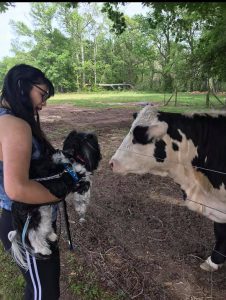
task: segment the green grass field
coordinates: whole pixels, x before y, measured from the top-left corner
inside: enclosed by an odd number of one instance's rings
[[[156,103],[156,102],[162,105],[168,101],[172,94],[152,93],[145,92],[125,91],[119,92],[113,92],[79,93],[73,93],[57,94],[53,97],[48,100],[48,105],[55,104],[63,104],[65,103],[74,105],[79,107],[100,108],[126,107],[130,105],[130,103],[142,102],[144,103],[149,102]],[[178,93],[177,98],[177,104],[175,107],[175,96],[174,94],[167,106],[161,107],[161,110],[178,112],[199,110],[203,110],[207,109],[206,104],[206,94],[201,94],[195,95],[188,93]],[[223,105],[212,95],[210,97],[210,108],[216,109],[220,109],[224,108],[225,102],[225,96],[218,96]]]

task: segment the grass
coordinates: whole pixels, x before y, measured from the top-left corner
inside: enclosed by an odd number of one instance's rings
[[[70,270],[68,278],[68,287],[75,299],[88,300],[121,300],[125,299],[125,295],[119,293],[113,296],[107,292],[102,289],[96,277],[95,273],[91,271],[87,268],[78,263],[74,255],[70,253],[66,253],[67,260],[67,264],[70,265]]]
[[[23,294],[25,283],[25,282],[22,275],[14,262],[12,262],[12,258],[5,252],[3,247],[1,243],[0,245],[0,256],[1,266],[0,287],[0,299],[5,300],[20,300],[23,298]]]
[[[162,106],[170,98],[172,94],[154,93],[144,92],[128,91],[114,92],[116,91],[112,92],[74,93],[57,94],[48,101],[48,105],[55,104],[53,105],[71,104],[79,107],[96,108],[122,108],[127,107],[133,103],[137,102],[142,103],[152,102],[150,103],[158,103]],[[177,100],[177,106],[175,106],[175,97],[173,96],[171,100],[167,106],[161,107],[161,110],[179,112],[199,110],[208,110],[206,107],[206,94],[198,94],[194,95],[190,93],[178,93]],[[223,105],[213,96],[210,96],[210,102],[211,108],[218,109],[222,109]],[[225,96],[220,95],[219,98],[225,105]]]
[[[71,267],[70,273],[68,275],[68,288],[77,300],[77,297],[82,300],[120,300],[124,299],[123,296],[117,296],[113,297],[106,292],[102,290],[98,283],[94,273],[85,271],[83,267],[78,265],[74,256],[70,253],[66,253],[67,265],[68,263]],[[1,265],[0,288],[0,300],[19,300],[23,299],[23,296],[25,284],[24,278],[10,256],[10,255],[5,252],[3,247],[0,242],[0,255]]]
[[[67,265],[70,266],[70,271],[67,275],[67,287],[75,298],[79,297],[79,299],[84,300],[121,300],[125,299],[124,295],[120,295],[112,296],[107,292],[102,289],[94,273],[86,269],[76,261],[75,255],[65,252],[65,260],[67,261]],[[19,300],[23,299],[23,295],[25,286],[25,281],[22,275],[16,265],[13,261],[10,255],[6,253],[1,243],[0,244],[0,260],[1,262],[0,267],[1,271],[0,282],[0,300]]]
[[[124,103],[125,107],[127,103],[136,102],[146,102],[150,101],[150,93],[127,92],[104,92],[102,93],[74,93],[58,94],[54,97],[49,100],[48,104],[61,104],[65,103],[83,107],[98,108],[117,107],[121,107]],[[153,94],[153,101],[161,101],[161,95]]]

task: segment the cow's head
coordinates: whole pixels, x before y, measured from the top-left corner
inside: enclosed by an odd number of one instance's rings
[[[166,150],[166,144],[162,138],[166,135],[168,126],[167,123],[158,120],[158,112],[154,108],[147,104],[137,115],[134,113],[134,121],[129,132],[118,149],[109,162],[113,172],[124,174],[133,173],[138,174],[151,173],[164,176],[167,175],[166,169],[163,168],[164,162],[167,155]]]

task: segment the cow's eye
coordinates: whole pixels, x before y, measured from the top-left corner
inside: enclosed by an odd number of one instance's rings
[[[133,112],[133,119],[135,120],[138,114],[136,111],[134,114]]]

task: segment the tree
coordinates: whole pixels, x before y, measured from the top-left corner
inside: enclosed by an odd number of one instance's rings
[[[13,7],[16,5],[12,2],[0,2],[0,13],[6,12],[7,11],[9,7]]]
[[[210,78],[219,86],[221,80],[225,80],[225,54],[226,40],[220,34],[226,30],[226,25],[224,10],[220,10],[223,6],[218,3],[211,3],[205,6],[201,3],[169,3],[155,2],[142,3],[151,8],[148,17],[136,16],[132,18],[125,16],[123,20],[127,25],[126,30],[123,26],[119,28],[122,17],[115,18],[118,24],[113,30],[111,21],[107,16],[108,10],[118,10],[120,2],[104,3],[106,9],[102,14],[98,3],[81,4],[68,2],[58,3],[44,3],[37,2],[32,4],[31,14],[34,27],[29,29],[23,22],[11,22],[16,34],[13,43],[13,50],[18,60],[33,64],[43,69],[52,80],[58,91],[72,91],[84,88],[88,84],[130,82],[138,88],[171,91],[176,88],[181,90],[206,89],[205,85]]]

